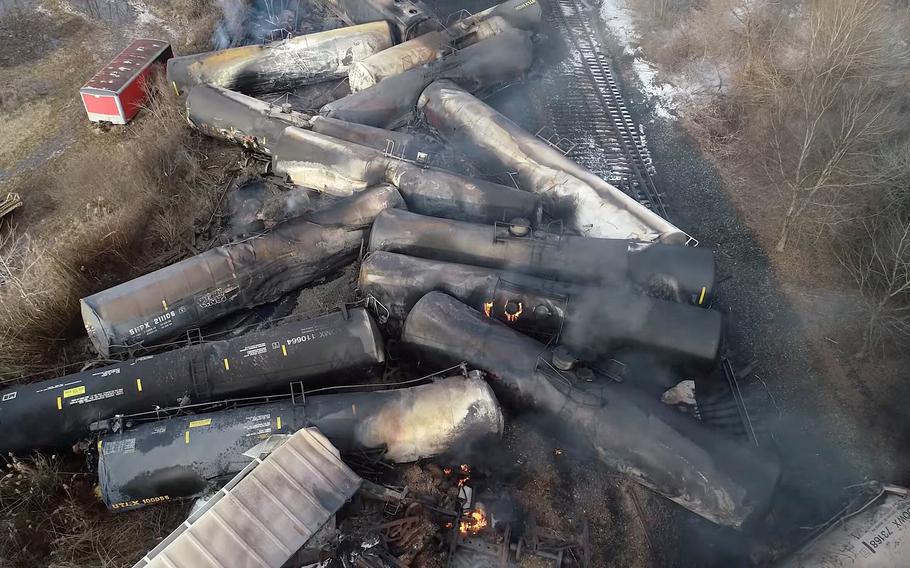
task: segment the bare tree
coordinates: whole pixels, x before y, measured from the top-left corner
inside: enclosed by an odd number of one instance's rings
[[[890,342],[902,343],[910,341],[910,218],[901,209],[892,209],[889,214],[863,220],[860,238],[849,244],[838,256],[840,262],[856,282],[860,293],[862,313],[865,320],[862,345],[856,356],[864,356]]]
[[[768,94],[761,104],[766,105],[770,149],[762,166],[782,195],[784,214],[776,246],[777,251],[784,251],[792,232],[810,210],[827,213],[828,219],[849,201],[843,198],[880,185],[895,173],[873,166],[882,150],[882,143],[895,129],[895,115],[899,110],[888,87],[888,79],[895,63],[894,30],[886,12],[877,0],[817,0],[808,3],[806,21],[791,45],[776,55],[773,84],[755,90]]]

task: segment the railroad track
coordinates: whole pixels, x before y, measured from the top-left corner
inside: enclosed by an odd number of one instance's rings
[[[581,0],[543,0],[541,4],[545,19],[566,42],[571,51],[571,57],[546,79],[549,89],[545,104],[551,128],[540,136],[567,153],[566,155],[615,185],[664,218],[669,218],[666,205],[653,180],[654,171],[650,154],[643,138],[626,107],[609,58],[605,54],[591,20],[595,17]]]
[[[545,98],[543,103],[549,119],[549,128],[537,135],[566,152],[567,156],[613,184],[664,218],[670,219],[665,202],[653,179],[654,167],[645,141],[625,105],[611,62],[599,40],[600,35],[593,22],[599,17],[581,0],[540,0],[545,20],[553,31],[566,42],[571,55],[544,78]],[[724,381],[709,392],[700,393],[698,397],[702,422],[758,445],[763,436],[755,430],[767,421],[771,406],[764,399],[767,394],[741,384],[730,361],[724,358],[722,368]]]

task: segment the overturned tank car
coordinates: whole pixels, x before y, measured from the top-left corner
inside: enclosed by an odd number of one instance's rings
[[[604,380],[589,383],[578,379],[570,369],[557,369],[546,346],[491,319],[442,292],[430,292],[415,305],[404,324],[403,341],[432,362],[463,360],[491,373],[490,384],[502,402],[517,409],[540,412],[553,418],[553,430],[589,445],[601,461],[695,513],[717,524],[740,527],[752,514],[765,511],[779,476],[779,465],[773,456],[763,454],[705,428],[694,420],[631,388]]]
[[[533,30],[539,25],[542,13],[539,3],[535,0],[507,0],[507,1],[449,24],[440,30],[425,33],[354,63],[349,70],[349,84],[352,92],[360,91],[371,87],[385,79],[438,59],[450,53],[514,28],[518,29]]]
[[[357,255],[367,231],[363,223],[375,217],[379,208],[401,206],[401,195],[382,187],[377,189],[378,196],[367,194],[340,201],[332,205],[337,216],[356,219],[356,227],[318,225],[303,218],[294,219],[279,225],[269,233],[233,244],[219,247],[82,299],[81,306],[84,324],[94,348],[104,356],[140,345],[153,345],[201,326],[240,309],[252,307],[276,300],[288,292],[329,274],[351,261]]]
[[[672,224],[613,186],[577,164],[551,146],[525,130],[451,81],[435,81],[422,93],[419,104],[427,123],[436,129],[444,139],[494,171],[515,171],[519,181],[524,187],[547,198],[551,210],[568,212],[569,223],[576,232],[589,236],[685,244],[689,237]]]
[[[619,352],[642,351],[652,354],[662,364],[691,370],[712,368],[717,364],[722,334],[722,318],[719,312],[651,298],[633,292],[624,286],[598,287],[546,280],[523,274],[480,267],[436,261],[377,251],[369,255],[361,265],[359,284],[360,291],[373,302],[381,320],[389,320],[393,328],[399,328],[412,307],[426,294],[432,291],[445,292],[489,317],[517,330],[553,341],[590,360],[616,356]]]
[[[528,33],[515,30],[509,30],[441,58],[393,76],[367,89],[353,93],[323,106],[319,111],[322,115],[347,121],[385,128],[394,128],[405,123],[413,117],[419,98],[426,87],[437,79],[447,79],[471,92],[475,92],[522,76],[530,67],[533,61],[532,44]]]
[[[274,434],[289,434],[305,427],[315,426],[342,452],[380,450],[384,459],[400,463],[447,454],[454,457],[464,455],[484,438],[497,438],[502,433],[503,419],[499,405],[489,386],[473,373],[468,377],[452,377],[405,389],[321,395],[200,414],[183,415],[156,422],[137,423],[136,427],[103,436],[99,445],[99,475],[102,499],[112,509],[123,510],[149,504],[197,496],[210,488],[214,482],[239,472],[251,459],[243,454]]]
[[[709,249],[657,243],[645,244],[625,240],[574,236],[532,229],[526,219],[505,223],[477,224],[425,216],[410,212],[389,210],[378,215],[371,232],[368,250],[373,251],[381,250],[419,257],[512,271],[551,280],[597,285],[632,285],[654,296],[702,306],[710,303],[715,283],[715,265],[713,253]]]
[[[323,4],[349,25],[383,20],[389,22],[394,30],[399,41],[404,41],[421,34],[439,29],[443,26],[431,13],[424,9],[421,3],[408,0],[320,0]]]
[[[0,440],[0,452],[21,454],[35,450],[56,450],[68,447],[89,434],[91,423],[117,415],[153,411],[157,408],[216,400],[240,396],[290,392],[290,384],[321,385],[348,379],[351,374],[375,375],[385,360],[381,335],[371,317],[361,308],[344,313],[338,312],[314,319],[280,324],[268,329],[225,340],[207,342],[41,382],[17,386],[3,391],[0,404],[0,427],[5,433]]]
[[[167,77],[178,93],[184,93],[197,84],[202,83],[252,95],[276,92],[328,80],[345,78],[352,63],[393,46],[391,25],[384,21],[372,21],[364,24],[299,36],[262,45],[251,45],[169,59],[167,66]]]
[[[292,183],[336,195],[350,195],[370,186],[387,183],[397,187],[410,210],[439,217],[477,221],[491,221],[518,217],[537,218],[539,199],[535,195],[512,188],[417,164],[368,147],[340,140],[312,131],[290,127],[285,130],[275,149],[272,159],[273,172],[287,176]]]

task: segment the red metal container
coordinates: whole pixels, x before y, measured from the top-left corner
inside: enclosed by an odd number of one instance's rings
[[[174,55],[168,42],[152,39],[136,39],[110,63],[91,78],[79,91],[89,119],[94,122],[106,122],[116,124],[125,124],[136,115],[145,99],[144,83],[157,65],[162,65]]]

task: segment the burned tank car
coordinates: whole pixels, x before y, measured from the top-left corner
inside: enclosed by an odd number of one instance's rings
[[[524,274],[412,257],[377,250],[361,263],[359,289],[374,302],[382,320],[387,318],[393,330],[399,329],[411,308],[428,292],[442,290],[488,316],[524,333],[549,339],[569,348],[580,357],[592,360],[632,353],[645,355],[656,364],[687,370],[713,369],[717,362],[724,326],[720,312],[647,297],[624,286],[590,286],[547,280]]]
[[[254,95],[290,90],[309,84],[346,77],[351,64],[390,47],[393,43],[392,30],[387,22],[373,21],[363,24],[304,35],[260,45],[251,45],[173,58],[167,63],[167,76],[177,93],[183,93],[197,84],[202,83]]]
[[[375,374],[385,361],[381,336],[374,322],[365,310],[359,308],[302,321],[283,323],[268,329],[225,340],[201,343],[152,356],[146,356],[105,367],[32,384],[15,386],[0,393],[0,452],[20,454],[34,450],[53,450],[68,447],[88,435],[91,423],[117,415],[151,411],[158,407],[217,400],[238,396],[290,392],[290,383],[300,381],[308,385],[330,384],[347,379],[352,373]]]
[[[598,380],[589,383],[587,378],[570,370],[556,370],[557,362],[547,346],[487,317],[444,293],[432,292],[423,297],[409,313],[401,339],[421,357],[421,363],[436,365],[460,360],[490,373],[490,384],[500,401],[520,411],[534,411],[551,420],[554,432],[591,449],[602,462],[708,520],[725,526],[740,527],[748,518],[765,513],[781,473],[777,458],[710,430],[637,388],[615,383],[590,371]]]
[[[81,306],[85,328],[95,349],[104,356],[140,344],[148,346],[179,335],[241,309],[253,307],[277,300],[285,294],[330,274],[353,260],[359,252],[371,221],[381,208],[403,205],[400,194],[385,187],[375,187],[347,199],[342,199],[320,212],[320,216],[338,221],[348,219],[355,225],[319,225],[301,217],[280,224],[266,234],[216,248],[82,299]]]
[[[376,217],[370,236],[369,251],[381,250],[419,257],[512,271],[540,277],[548,280],[607,285],[630,283],[656,297],[703,306],[710,304],[715,283],[715,263],[712,251],[702,248],[657,243],[647,244],[624,240],[581,237],[530,229],[526,223],[498,223],[485,225],[424,216],[408,212],[386,210]]]
[[[501,436],[504,416],[489,386],[478,376],[469,372],[469,377],[452,377],[405,389],[322,395],[199,414],[178,416],[157,422],[143,422],[120,432],[103,436],[99,444],[99,476],[102,498],[111,509],[119,510],[200,495],[219,479],[239,472],[251,459],[243,454],[273,434],[290,434],[301,428],[315,426],[342,452],[376,449],[384,449],[383,459],[403,463],[445,454],[462,456],[485,438]]]
[[[187,118],[191,125],[206,135],[236,143],[250,150],[270,156],[285,128],[290,126],[309,127],[310,117],[297,112],[279,107],[249,96],[219,87],[200,83],[190,90],[186,99]]]
[[[395,32],[399,41],[404,41],[425,33],[443,28],[442,24],[429,12],[418,3],[407,0],[320,0],[323,4],[348,24],[360,24],[382,20],[389,22]]]

